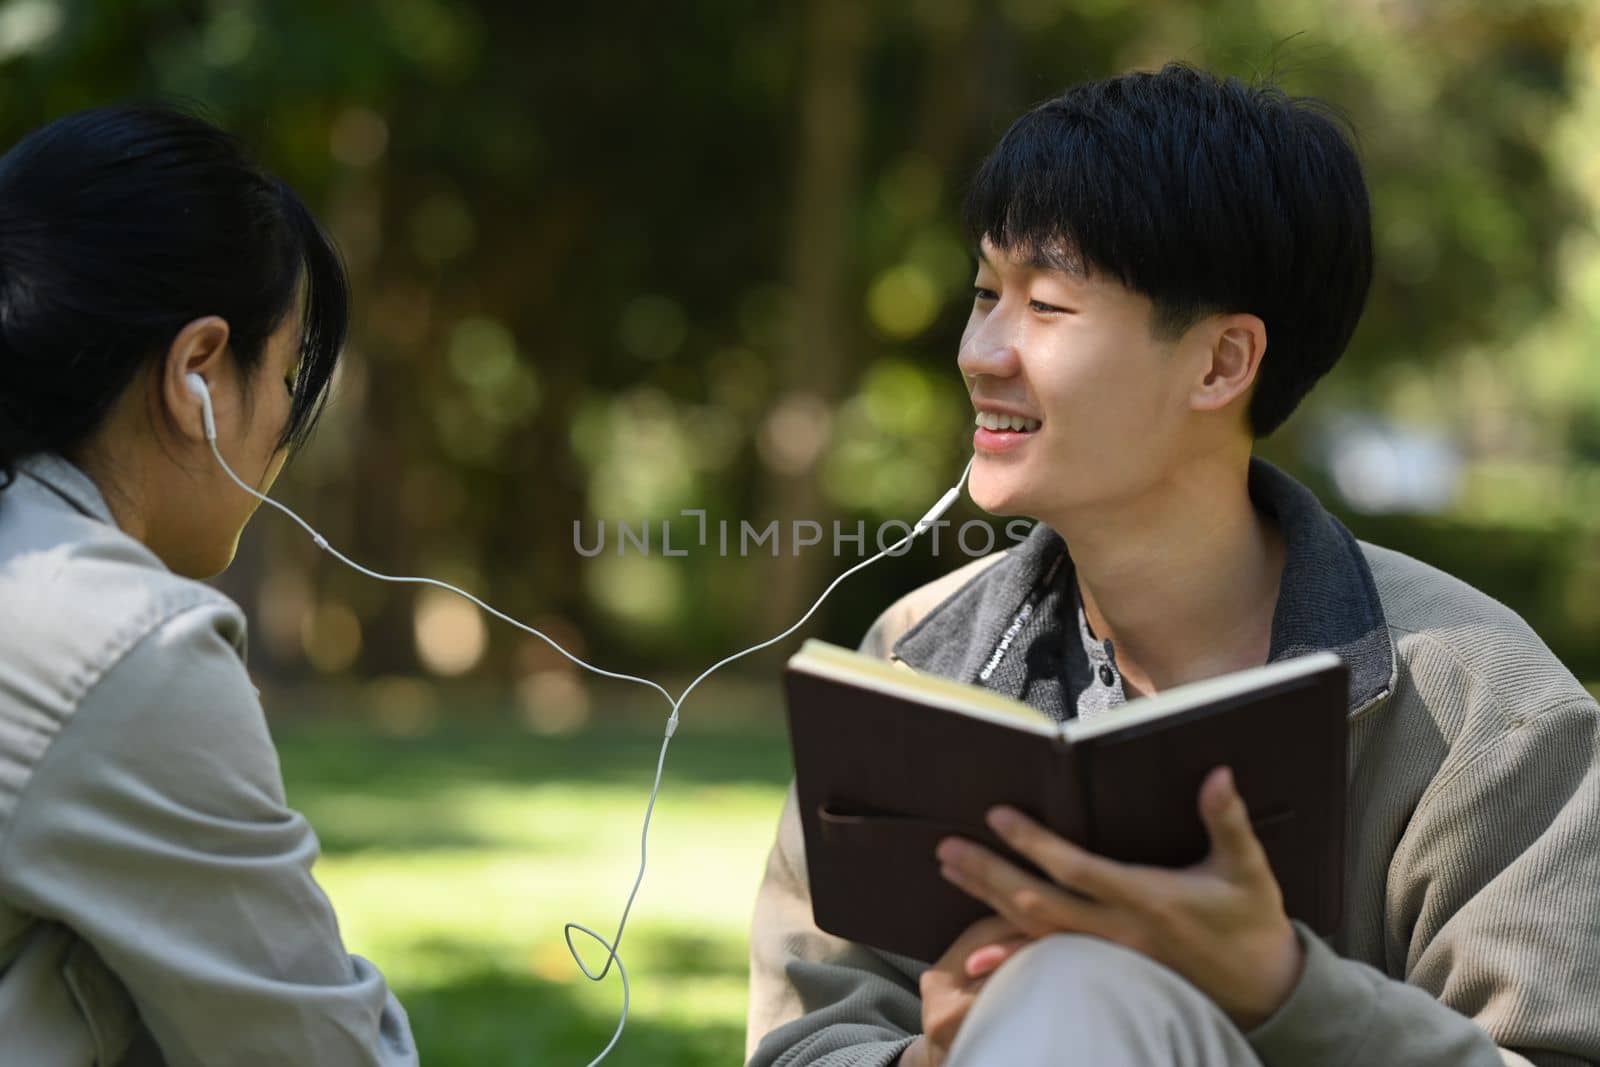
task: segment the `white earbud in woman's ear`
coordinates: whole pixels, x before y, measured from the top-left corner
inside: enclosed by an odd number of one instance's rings
[[[215,442],[217,435],[211,399],[208,388],[202,376],[191,372],[184,377],[187,390],[200,401],[202,406],[204,431],[208,441]]]

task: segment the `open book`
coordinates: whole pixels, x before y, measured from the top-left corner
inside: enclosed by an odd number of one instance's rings
[[[1347,669],[1332,652],[1308,655],[1172,689],[1092,717],[1059,722],[1007,696],[810,640],[790,659],[785,675],[790,731],[815,922],[824,931],[923,961],[933,961],[987,908],[942,879],[934,851],[944,836],[966,836],[1028,869],[1032,866],[1001,843],[983,821],[989,807],[1008,803],[1093,852],[1126,862],[1180,867],[1202,860],[1210,847],[1197,810],[1199,786],[1212,767],[1230,766],[1282,889],[1288,913],[1326,935],[1337,929],[1341,914],[1346,775]]]

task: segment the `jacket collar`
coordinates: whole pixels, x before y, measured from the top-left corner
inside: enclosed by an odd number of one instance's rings
[[[1076,633],[1071,609],[1074,574],[1066,544],[1058,533],[1041,523],[1000,564],[990,567],[919,620],[892,646],[891,657],[919,670],[985,686],[1011,695],[1059,719],[1067,717],[1089,676],[1089,663]],[[1392,692],[1398,676],[1398,661],[1370,567],[1356,539],[1306,488],[1264,460],[1252,459],[1247,484],[1256,508],[1276,518],[1285,541],[1285,563],[1272,625],[1269,662],[1317,651],[1335,651],[1350,668],[1350,710],[1358,713]]]
[[[15,465],[18,473],[43,486],[85,516],[116,526],[116,521],[102,493],[92,480],[80,468],[61,456],[51,453],[39,453],[18,461]]]

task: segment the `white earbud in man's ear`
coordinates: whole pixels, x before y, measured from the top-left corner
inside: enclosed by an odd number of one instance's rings
[[[204,432],[208,441],[215,442],[217,435],[211,398],[205,381],[201,375],[191,372],[184,377],[187,390],[200,401],[202,406]]]

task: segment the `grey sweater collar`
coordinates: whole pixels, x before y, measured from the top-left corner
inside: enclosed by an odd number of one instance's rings
[[[1023,542],[924,616],[895,643],[890,656],[918,670],[977,684],[1014,696],[1060,720],[1072,714],[1078,694],[1090,683],[1091,665],[1078,639],[1073,609],[1074,573],[1064,540],[1041,522]],[[1324,649],[1339,654],[1350,668],[1350,709],[1357,712],[1391,692],[1398,674],[1397,658],[1372,574],[1357,541],[1306,488],[1262,459],[1251,459],[1248,486],[1255,507],[1277,518],[1286,546],[1286,559],[1272,626],[1269,662]]]

